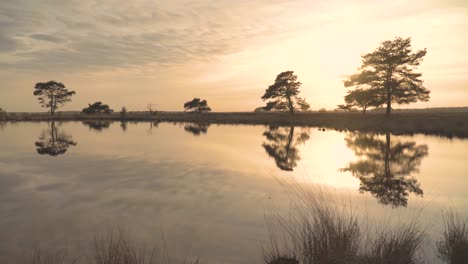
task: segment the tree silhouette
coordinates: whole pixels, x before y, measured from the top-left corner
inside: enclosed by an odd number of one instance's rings
[[[336,110],[351,111],[352,109],[352,105],[346,104],[347,105],[341,104],[336,106],[338,107],[334,110]]]
[[[428,149],[427,145],[418,145],[413,141],[402,142],[394,140],[392,143],[390,134],[386,133],[384,140],[375,135],[356,133],[348,135],[345,139],[346,144],[359,157],[358,161],[349,163],[347,167],[341,170],[350,172],[361,181],[359,189],[362,192],[369,192],[383,204],[395,207],[402,206],[407,206],[408,197],[411,192],[422,197],[423,193],[419,183],[411,174],[418,171],[422,159],[428,155]]]
[[[93,130],[99,132],[110,127],[110,121],[99,120],[97,121],[92,120],[88,120],[86,121],[82,121],[82,124],[88,126],[90,130]]]
[[[278,168],[285,171],[292,171],[297,165],[297,161],[300,161],[299,151],[297,147],[301,144],[305,143],[310,137],[308,129],[302,130],[299,134],[295,135],[295,126],[285,127],[280,127],[270,126],[268,130],[263,133],[267,140],[268,141],[261,144],[269,156],[275,159],[275,162]]]
[[[147,108],[150,114],[152,115],[156,113],[156,105],[152,103],[149,103],[147,106]]]
[[[262,97],[263,100],[270,100],[265,107],[266,110],[289,110],[292,115],[296,109],[304,111],[310,108],[309,104],[304,99],[299,97],[301,82],[297,81],[297,77],[293,71],[286,71],[277,75],[275,82],[266,89],[265,93]]]
[[[197,112],[198,113],[204,112],[208,112],[212,110],[208,105],[206,100],[202,100],[199,98],[195,98],[185,103],[184,106],[185,111]]]
[[[6,119],[7,113],[3,108],[0,108],[0,121]]]
[[[412,52],[410,37],[405,39],[398,37],[393,40],[385,41],[374,51],[362,56],[362,65],[359,69],[358,73],[347,77],[344,81],[344,87],[353,87],[369,89],[375,91],[378,96],[386,106],[386,112],[387,116],[391,114],[392,103],[403,104],[407,104],[418,101],[428,101],[430,91],[423,86],[423,82],[420,78],[423,74],[412,72],[420,64],[426,54],[426,49],[417,51],[416,54]]]
[[[203,122],[199,122],[195,123],[191,123],[187,124],[184,126],[184,130],[196,136],[198,136],[202,134],[206,134],[210,125],[209,123]]]
[[[49,108],[52,116],[55,112],[55,110],[66,103],[71,101],[71,97],[77,93],[74,91],[70,91],[66,89],[64,84],[58,82],[51,81],[44,83],[36,83],[33,94],[38,97],[39,102],[43,108]]]
[[[87,114],[93,114],[102,113],[109,114],[113,112],[113,109],[110,109],[108,105],[103,103],[99,101],[92,104],[88,104],[88,107],[84,108],[82,111],[82,113]]]
[[[125,120],[127,117],[127,109],[124,105],[121,109],[120,114],[120,118],[121,120]]]
[[[350,110],[353,106],[357,106],[362,108],[363,114],[365,114],[367,110],[368,107],[372,107],[373,106],[377,107],[383,104],[383,103],[377,90],[369,89],[355,89],[357,90],[349,91],[345,98],[346,105]],[[346,108],[341,108],[344,109]]]
[[[70,146],[76,146],[77,144],[70,135],[63,133],[59,133],[58,129],[55,125],[55,122],[51,122],[49,131],[43,131],[41,136],[39,138],[35,143],[36,148],[38,154],[44,155],[57,156],[65,153]]]

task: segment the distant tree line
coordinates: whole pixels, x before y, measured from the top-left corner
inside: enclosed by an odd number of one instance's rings
[[[372,52],[362,55],[362,64],[358,69],[357,73],[348,76],[343,80],[344,86],[349,89],[344,97],[345,104],[338,105],[338,109],[351,111],[355,107],[361,108],[364,114],[371,107],[377,108],[386,105],[386,115],[390,115],[392,108],[392,104],[407,104],[419,101],[428,101],[430,97],[430,91],[423,86],[422,73],[414,72],[422,61],[427,52],[426,49],[413,52],[411,45],[411,38],[396,37],[392,40],[383,41],[379,47]],[[266,102],[265,106],[256,109],[256,111],[289,111],[292,115],[296,112],[309,110],[310,106],[305,99],[299,96],[302,83],[298,81],[298,77],[291,71],[285,71],[278,74],[273,84],[268,87],[261,99]],[[41,106],[49,109],[52,116],[58,108],[71,101],[72,96],[76,94],[75,90],[70,92],[61,82],[50,81],[43,83],[36,83],[33,94],[37,97]],[[202,113],[212,111],[205,99],[195,98],[183,104],[185,112]],[[114,111],[100,101],[83,108],[82,113],[87,114],[96,114],[100,113],[109,114]],[[147,108],[150,114],[156,114],[155,105],[149,103]],[[127,111],[125,107],[120,113],[122,118],[126,117]],[[4,113],[0,110],[0,116]]]
[[[33,94],[38,97],[40,105],[45,108],[49,108],[50,114],[54,115],[56,110],[67,102],[71,102],[71,97],[77,93],[74,91],[69,91],[64,84],[54,81],[50,81],[45,83],[37,83],[34,88],[35,89]],[[199,98],[195,98],[183,104],[185,111],[199,113],[208,112],[212,110],[208,105],[207,101]],[[109,114],[115,111],[107,105],[99,101],[88,105],[87,107],[82,109],[82,113],[90,115],[93,114]],[[155,105],[150,103],[146,106],[150,114],[156,114]],[[127,114],[127,109],[124,105],[120,111],[120,115],[123,120]],[[2,119],[6,112],[0,107],[0,117]]]

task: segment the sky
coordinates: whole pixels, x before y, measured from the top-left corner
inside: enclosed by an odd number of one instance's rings
[[[158,110],[183,111],[183,103],[195,97],[205,98],[214,111],[250,111],[265,104],[260,98],[279,72],[293,70],[302,83],[301,92],[314,110],[322,108],[332,109],[342,102],[346,91],[342,82],[344,76],[353,74],[360,65],[361,55],[373,51],[383,41],[399,37],[411,37],[413,50],[428,48],[428,53],[419,69],[423,74],[424,85],[431,91],[431,101],[396,107],[409,108],[468,106],[468,2],[461,0],[372,1],[368,0],[347,1],[341,0],[320,1],[304,0],[160,0],[1,0],[0,5],[0,107],[12,112],[31,111],[45,111],[32,94],[35,83],[53,80],[61,82],[77,93],[72,102],[60,110],[80,110],[89,104],[100,100],[118,111],[124,105],[130,110],[144,110],[149,103],[154,104]]]

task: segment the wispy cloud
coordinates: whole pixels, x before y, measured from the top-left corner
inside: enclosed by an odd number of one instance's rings
[[[273,23],[290,4],[285,1],[224,1],[165,1],[159,2],[143,0],[133,1],[98,1],[94,0],[74,1],[60,1],[52,0],[40,1],[19,0],[14,2],[0,2],[0,25],[2,35],[0,51],[16,55],[19,60],[1,63],[2,67],[45,70],[42,65],[47,61],[47,70],[68,69],[73,70],[92,67],[120,67],[150,63],[177,63],[240,51],[248,42],[283,31],[282,24]]]
[[[80,93],[68,107],[78,109],[90,101],[104,97],[111,103],[130,105],[150,97],[165,97],[162,107],[178,110],[185,97],[205,95],[206,99],[214,98],[220,102],[225,94],[225,101],[213,106],[218,110],[253,109],[262,102],[257,95],[254,99],[252,94],[260,94],[279,70],[295,69],[304,85],[304,96],[309,97],[312,104],[317,100],[317,107],[332,107],[341,102],[343,93],[341,75],[352,73],[359,61],[359,55],[376,47],[380,41],[398,36],[413,37],[415,48],[428,48],[429,53],[423,65],[424,77],[433,93],[432,105],[463,104],[468,93],[459,88],[454,102],[444,99],[446,86],[442,83],[452,82],[451,87],[466,87],[466,46],[468,42],[466,35],[468,3],[462,0],[421,0],[409,1],[333,0],[329,1],[289,0],[113,0],[0,0],[0,75],[3,83],[0,89],[0,105],[9,110],[39,110],[30,91],[35,82],[56,79],[62,81]],[[140,87],[140,93],[128,90],[128,85]],[[92,85],[86,84],[90,75],[100,75],[92,80]],[[122,99],[131,93],[133,102]]]

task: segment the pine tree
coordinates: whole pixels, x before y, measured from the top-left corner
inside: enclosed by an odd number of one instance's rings
[[[402,38],[398,37],[393,40],[384,41],[375,51],[362,56],[362,65],[356,74],[347,77],[344,83],[345,87],[353,87],[370,89],[376,92],[376,95],[382,97],[386,106],[386,115],[390,115],[392,107],[392,103],[401,104],[407,104],[419,101],[428,101],[430,97],[430,91],[424,87],[421,79],[422,73],[413,72],[420,64],[427,52],[425,48],[414,53],[412,51],[410,38]]]

